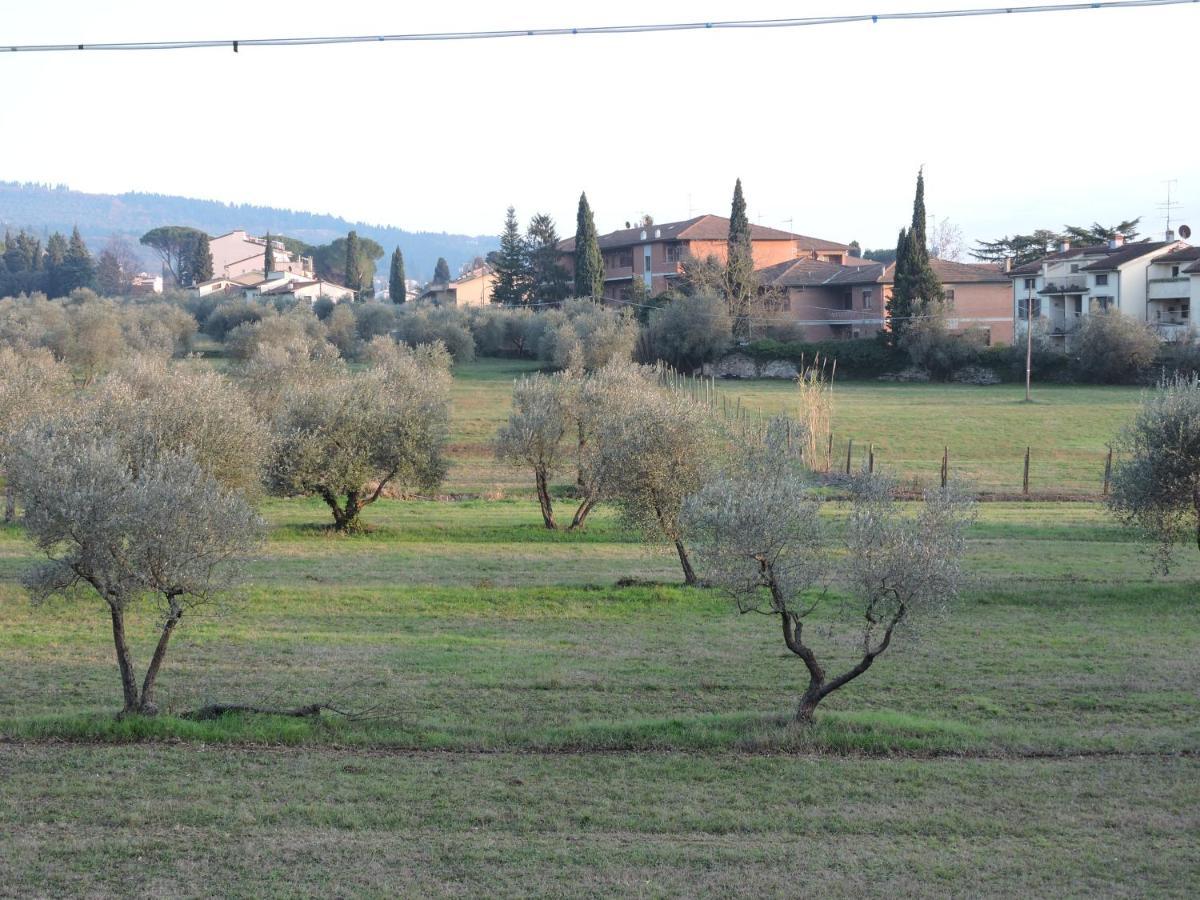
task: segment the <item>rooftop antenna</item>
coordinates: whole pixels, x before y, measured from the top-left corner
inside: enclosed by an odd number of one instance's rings
[[[1165,222],[1166,231],[1171,231],[1171,221],[1173,212],[1181,207],[1180,203],[1172,199],[1173,188],[1178,184],[1177,179],[1169,179],[1164,181],[1166,188],[1166,202],[1158,204],[1158,208],[1163,211],[1163,215]]]

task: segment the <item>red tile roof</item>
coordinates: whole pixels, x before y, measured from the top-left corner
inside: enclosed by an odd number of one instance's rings
[[[709,214],[682,221],[643,226],[619,230],[600,236],[598,242],[601,250],[609,250],[658,241],[728,240],[729,219]],[[757,241],[795,241],[801,250],[848,251],[849,245],[753,224],[751,228],[751,239]],[[573,252],[575,248],[574,236],[560,241],[558,247],[561,252]]]

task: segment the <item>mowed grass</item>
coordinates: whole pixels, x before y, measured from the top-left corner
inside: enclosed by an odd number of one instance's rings
[[[1196,557],[1186,549],[1170,577],[1153,576],[1144,547],[1094,503],[984,503],[968,541],[969,588],[956,614],[893,648],[861,679],[826,701],[812,730],[787,723],[805,678],[771,618],[737,614],[719,591],[683,589],[674,556],[637,540],[603,507],[584,534],[547,533],[529,496],[528,475],[491,462],[490,436],[506,414],[511,380],[529,365],[483,360],[456,378],[450,493],[473,499],[382,501],[364,514],[373,531],[351,539],[329,533],[325,507],[309,501],[267,501],[270,536],[242,599],[183,622],[159,680],[163,717],[114,721],[120,695],[106,615],[95,599],[30,606],[17,578],[36,558],[15,527],[0,533],[0,894],[207,896],[957,896],[1012,895],[1192,896],[1200,868],[1200,609],[1195,600]],[[1012,389],[840,384],[835,425],[899,421],[890,445],[876,438],[881,464],[910,452],[914,467],[955,428],[974,442],[982,471],[1000,471],[1001,443],[1028,439],[1005,431]],[[1058,401],[1017,409],[1069,450],[1101,455],[1108,432],[1134,408],[1135,391],[1062,389]],[[322,700],[363,715],[310,720],[250,715],[196,723],[177,714],[213,700],[285,706]],[[834,592],[815,625],[834,669],[854,658]],[[791,402],[787,384],[726,385],[770,411]],[[155,635],[153,614],[140,609],[132,624],[138,665],[145,665]],[[1079,434],[1057,426],[1077,414]],[[829,505],[833,530],[845,509]]]
[[[1142,391],[1138,388],[1035,384],[1033,404],[1024,403],[1024,385],[972,386],[968,385],[900,384],[870,381],[838,381],[836,385],[833,421],[835,466],[844,467],[848,440],[853,440],[852,467],[855,471],[864,463],[869,446],[874,444],[877,466],[904,481],[917,480],[928,485],[937,479],[944,448],[949,450],[952,473],[984,491],[1021,492],[1025,449],[1031,447],[1030,490],[1048,494],[1100,494],[1108,445],[1135,410]],[[522,361],[481,360],[456,369],[454,447],[456,462],[446,487],[449,492],[501,493],[527,489],[525,475],[492,461],[491,438],[509,412],[513,379],[536,368],[536,364]],[[795,387],[785,380],[718,381],[718,390],[730,410],[740,404],[756,417],[796,411]]]

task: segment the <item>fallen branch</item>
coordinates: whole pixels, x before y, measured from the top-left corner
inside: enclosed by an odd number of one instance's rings
[[[181,718],[202,721],[214,720],[230,713],[248,713],[288,717],[306,718],[319,716],[323,709],[332,709],[321,702],[293,708],[278,708],[260,707],[247,704],[225,703],[216,703],[207,705],[195,710],[187,711],[181,714]]]

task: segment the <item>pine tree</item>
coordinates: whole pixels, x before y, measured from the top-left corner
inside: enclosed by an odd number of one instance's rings
[[[60,233],[55,231],[48,239],[44,264],[47,276],[46,282],[47,292],[50,297],[55,298],[65,296],[70,290],[63,290],[67,274],[64,266],[68,249],[67,239]]]
[[[604,291],[604,266],[593,215],[585,193],[581,193],[578,206],[574,256],[575,270],[575,296],[580,297],[602,298]]]
[[[541,304],[555,304],[566,298],[569,294],[568,273],[560,261],[559,237],[552,217],[545,213],[535,215],[531,220],[527,232],[531,275],[530,302]]]
[[[269,278],[271,273],[275,271],[275,256],[272,237],[268,230],[265,239],[264,264],[264,278]]]
[[[444,257],[439,257],[436,264],[433,278],[433,282],[439,284],[448,284],[450,280],[450,272],[448,263]]]
[[[512,306],[523,304],[528,301],[528,294],[531,282],[528,247],[520,231],[513,206],[507,208],[504,229],[500,237],[500,250],[494,267],[495,281],[492,291],[492,299],[495,303]]]
[[[393,303],[398,304],[406,302],[407,296],[406,280],[403,256],[398,245],[394,250],[390,261],[389,282],[389,293]]]
[[[358,236],[356,231],[352,230],[347,234],[345,253],[344,271],[345,275],[345,286],[356,292],[356,296],[362,289],[362,272]]]
[[[749,333],[749,316],[752,297],[756,290],[751,229],[747,214],[740,178],[736,181],[732,202],[727,247],[726,283],[728,308],[733,319],[733,332],[735,336],[744,337]]]
[[[68,294],[77,288],[89,287],[93,284],[95,275],[94,263],[77,227],[74,227],[61,270],[59,288],[63,294]]]

